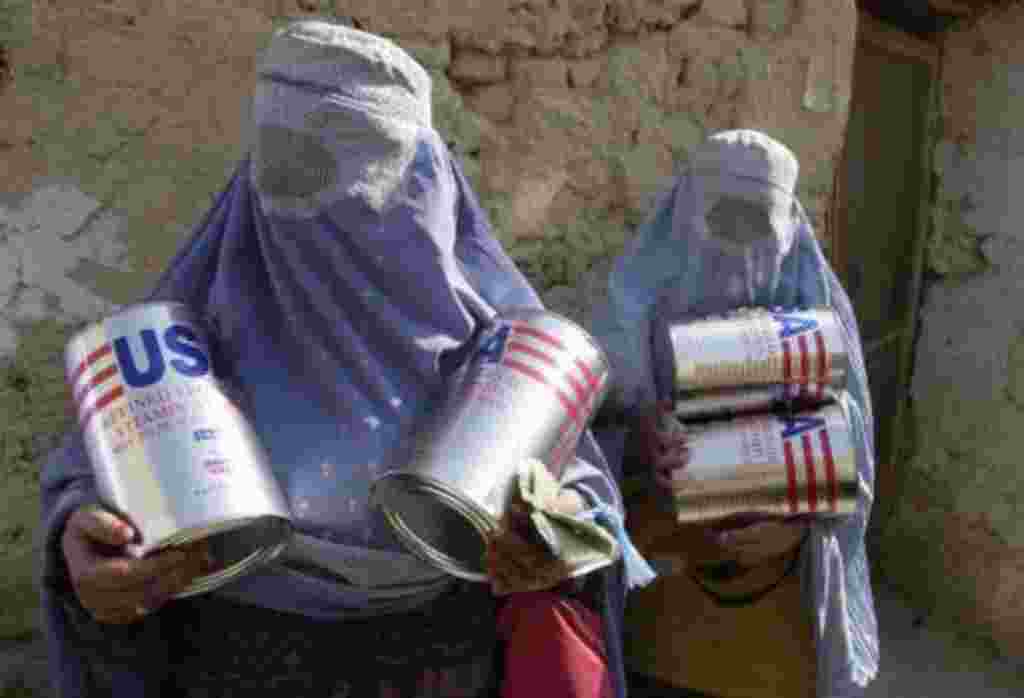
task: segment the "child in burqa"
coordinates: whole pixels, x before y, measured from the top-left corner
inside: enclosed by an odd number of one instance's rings
[[[684,555],[688,574],[668,575],[630,597],[626,628],[627,662],[636,673],[631,689],[696,688],[718,695],[733,685],[764,695],[804,695],[813,690],[821,698],[858,695],[877,672],[879,644],[863,538],[873,496],[874,473],[871,405],[857,326],[849,300],[824,257],[804,211],[794,195],[798,169],[796,158],[785,146],[757,131],[737,130],[715,134],[696,149],[610,273],[608,304],[596,310],[591,329],[609,352],[617,382],[607,409],[629,416],[624,467],[628,475],[646,471],[651,488],[666,487],[673,470],[687,467],[686,440],[661,427],[661,415],[672,406],[672,362],[666,347],[651,339],[654,322],[682,321],[744,307],[831,307],[839,314],[850,349],[849,391],[860,488],[858,513],[843,520],[730,520],[712,526],[680,527],[653,502],[652,490],[627,499],[628,526],[642,553],[653,559],[669,551]],[[748,643],[754,626],[765,620],[788,627],[771,627],[761,641]],[[718,612],[716,608],[743,598],[750,607]],[[717,639],[709,636],[715,623],[734,624]],[[800,585],[783,585],[789,572],[799,572]],[[702,629],[701,618],[714,623]]]

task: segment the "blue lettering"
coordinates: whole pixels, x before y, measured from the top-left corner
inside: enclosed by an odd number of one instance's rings
[[[480,349],[479,354],[482,360],[493,362],[497,362],[501,360],[509,333],[510,328],[507,326],[502,326],[484,342]]]
[[[812,317],[801,317],[796,315],[778,314],[774,314],[773,317],[781,325],[780,332],[780,337],[784,339],[809,331],[817,329],[817,323]]]
[[[210,366],[209,358],[199,345],[199,338],[191,328],[181,325],[172,325],[165,331],[164,340],[169,351],[185,358],[175,358],[170,360],[170,364],[181,374],[191,377],[198,377],[208,373]]]
[[[790,438],[818,428],[824,428],[825,424],[825,420],[817,417],[799,417],[787,418],[783,417],[782,419],[784,426],[782,437],[784,439]]]
[[[152,329],[141,330],[140,335],[147,359],[147,369],[140,372],[127,338],[123,337],[114,340],[113,344],[117,361],[124,379],[129,386],[136,388],[146,387],[159,381],[163,376],[166,369],[156,334]]]

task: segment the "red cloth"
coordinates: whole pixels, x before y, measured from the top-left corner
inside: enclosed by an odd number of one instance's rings
[[[498,631],[506,649],[501,698],[610,698],[613,694],[604,641],[602,618],[579,602],[551,592],[529,592],[511,594],[498,615]]]

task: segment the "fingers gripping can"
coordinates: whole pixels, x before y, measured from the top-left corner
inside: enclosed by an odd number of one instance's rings
[[[523,308],[506,311],[497,317],[463,371],[450,382],[444,404],[417,435],[412,459],[406,466],[383,474],[374,484],[372,497],[404,543],[427,561],[455,576],[478,581],[486,580],[485,556],[488,539],[497,529],[516,490],[518,470],[528,457],[543,461],[557,478],[574,454],[579,438],[606,394],[610,367],[603,351],[589,335],[572,322],[550,311]]]
[[[160,302],[135,305],[92,325],[73,336],[64,351],[67,380],[101,499],[112,510],[129,520],[140,536],[127,550],[138,558],[154,551],[207,540],[218,570],[195,580],[179,597],[209,591],[278,556],[292,533],[290,511],[253,431],[213,374],[207,336],[186,305]]]
[[[828,389],[843,387],[848,370],[847,349],[842,324],[832,309],[792,310],[742,309],[726,316],[663,325],[663,346],[669,353],[675,393],[685,397],[699,397],[700,392],[745,386],[777,385],[775,399],[796,399],[804,397],[823,400]]]
[[[765,414],[679,427],[685,431],[689,453],[687,465],[672,475],[672,498],[678,522],[684,523],[714,520],[738,514],[757,513],[784,516],[805,514],[840,516],[855,512],[859,489],[854,448],[844,399],[819,409],[786,415]]]

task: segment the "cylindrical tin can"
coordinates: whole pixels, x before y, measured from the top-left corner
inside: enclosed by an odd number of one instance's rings
[[[112,510],[129,520],[140,536],[127,550],[137,556],[206,539],[217,564],[217,571],[197,579],[178,596],[188,596],[216,588],[258,565],[270,561],[281,552],[292,534],[291,514],[254,432],[213,375],[207,335],[185,304],[158,302],[132,306],[81,331],[70,340],[65,351],[66,375],[101,499]]]
[[[606,393],[610,368],[604,352],[585,331],[564,317],[545,310],[518,308],[499,314],[464,369],[451,381],[446,402],[416,436],[414,452],[408,465],[385,473],[373,484],[372,497],[407,546],[430,563],[455,576],[477,581],[486,580],[485,558],[487,542],[498,527],[516,490],[518,470],[528,457],[543,461],[557,478],[573,455],[581,434]]]
[[[674,413],[677,418],[684,421],[768,411],[784,406],[794,410],[809,409],[834,400],[835,392],[831,386],[822,386],[817,384],[801,385],[780,385],[752,386],[745,388],[710,391],[678,395],[674,404]]]
[[[841,323],[832,309],[792,310],[743,309],[725,316],[680,323],[665,323],[661,327],[662,336],[655,341],[656,348],[667,350],[675,392],[687,393],[745,386],[780,384],[802,387],[799,393],[817,398],[829,386],[839,388],[844,385],[848,368],[848,353]]]
[[[785,516],[808,514],[827,516],[846,515],[855,512],[858,490],[855,450],[843,399],[836,403],[814,410],[787,415],[758,415],[696,425],[677,426],[685,430],[689,455],[687,466],[673,474],[671,495],[677,520],[681,523],[716,520],[738,514],[763,514]]]

